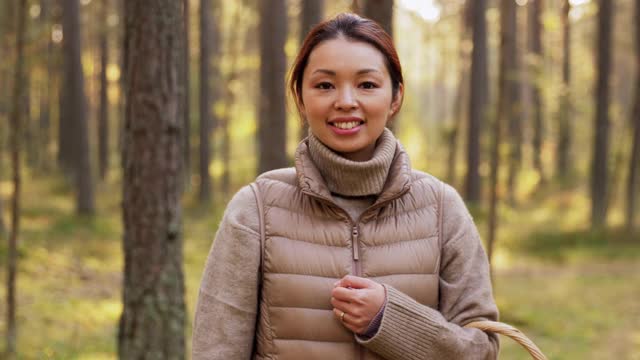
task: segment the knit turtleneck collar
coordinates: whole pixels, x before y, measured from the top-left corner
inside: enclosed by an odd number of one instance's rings
[[[383,133],[377,141],[373,156],[370,160],[360,162],[347,159],[337,153],[322,143],[317,137],[310,133],[308,138],[309,154],[315,164],[325,180],[328,188],[333,193],[344,196],[356,196],[377,195],[381,193],[396,151],[397,142],[391,131],[385,128]]]

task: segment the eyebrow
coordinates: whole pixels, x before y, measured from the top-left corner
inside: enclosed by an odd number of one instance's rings
[[[317,69],[311,74],[314,74],[318,72],[327,74],[332,76],[336,76],[336,72],[331,70],[325,69]],[[374,72],[380,72],[379,70],[370,68],[366,68],[364,69],[358,70],[356,74],[359,75]]]

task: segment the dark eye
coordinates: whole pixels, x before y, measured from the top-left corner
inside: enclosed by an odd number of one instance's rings
[[[328,82],[320,82],[322,83],[318,83],[315,87],[322,90],[327,90],[332,88],[332,84]]]
[[[368,81],[364,82],[360,85],[360,86],[365,89],[373,89],[377,88],[377,85],[375,83]]]

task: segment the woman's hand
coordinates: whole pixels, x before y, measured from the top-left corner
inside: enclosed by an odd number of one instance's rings
[[[332,291],[331,303],[334,307],[333,311],[335,316],[350,330],[358,334],[363,334],[367,329],[370,323],[377,314],[384,303],[386,298],[385,289],[382,285],[369,279],[348,275],[343,278],[334,284],[334,288]]]

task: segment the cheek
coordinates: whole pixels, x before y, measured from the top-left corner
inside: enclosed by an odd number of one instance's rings
[[[327,101],[322,99],[314,98],[305,99],[305,110],[306,116],[312,118],[320,116],[324,116],[331,109],[327,105]]]
[[[373,99],[369,102],[365,108],[367,109],[368,115],[370,118],[381,119],[385,119],[389,117],[391,108],[391,101],[390,97],[383,97],[381,98]]]

